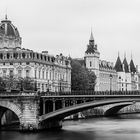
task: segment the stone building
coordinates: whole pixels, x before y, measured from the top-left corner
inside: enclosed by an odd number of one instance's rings
[[[94,72],[97,78],[96,79],[95,91],[115,91],[122,90],[120,91],[135,90],[139,90],[140,88],[140,75],[138,71],[138,66],[135,66],[132,58],[129,65],[127,62],[126,57],[124,59],[123,64],[121,61],[119,55],[118,57],[115,66],[114,65],[112,62],[109,62],[105,60],[100,60],[100,52],[99,52],[96,44],[95,43],[92,32],[91,33],[91,37],[90,35],[89,43],[85,52],[85,55],[83,60],[85,65],[85,67]],[[81,59],[80,61],[82,61]]]
[[[138,66],[135,66],[133,60],[131,56],[131,60],[129,64],[128,65],[127,60],[125,56],[123,61],[122,63],[119,56],[119,54],[116,62],[115,67],[118,77],[118,90],[125,91],[134,90],[138,90],[140,89],[139,85],[140,87],[140,73],[138,71]]]
[[[17,28],[13,25],[11,21],[7,19],[7,15],[4,20],[1,21],[0,26],[0,75],[1,77],[12,74],[17,76],[20,77],[29,77],[36,81],[38,89],[41,91],[48,91],[46,90],[53,91],[70,91],[71,89],[71,69],[70,60],[66,57],[61,54],[60,55],[52,56],[54,55],[49,55],[47,51],[42,51],[42,53],[35,52],[32,50],[26,49],[21,47],[22,43],[22,38],[21,38]]]

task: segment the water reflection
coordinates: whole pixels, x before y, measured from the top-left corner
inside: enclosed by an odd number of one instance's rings
[[[12,131],[4,132],[5,131],[0,132],[0,140],[139,140],[140,138],[140,114],[131,115],[127,115],[119,116],[111,118],[96,118],[85,120],[72,121],[68,121],[64,122],[63,127],[64,128],[60,131],[54,131],[56,132],[49,131],[45,132],[47,131],[36,133],[28,133],[10,132]]]

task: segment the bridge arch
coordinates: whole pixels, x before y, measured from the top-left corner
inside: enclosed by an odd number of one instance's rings
[[[117,114],[121,109],[127,106],[132,105],[132,103],[122,103],[124,104],[119,104],[115,106],[111,107],[107,110],[105,111],[104,115],[107,116],[113,116]]]
[[[19,120],[20,122],[21,120],[22,113],[20,108],[15,104],[9,101],[0,101],[0,107],[6,108],[10,110],[15,113]],[[2,117],[2,116],[1,115],[1,117]]]
[[[77,104],[73,106],[66,107],[55,111],[53,112],[47,113],[49,114],[45,114],[41,116],[40,116],[39,120],[40,122],[52,119],[62,120],[63,118],[78,112],[85,111],[83,110],[90,109],[96,107],[112,104],[121,103],[126,103],[125,106],[129,105],[130,105],[134,102],[132,101],[138,101],[136,100],[140,101],[140,99],[136,99],[130,98],[132,99],[128,98],[130,99],[113,99],[107,100],[109,99],[104,100],[96,101],[87,102],[79,104]],[[114,108],[116,111],[119,110],[119,109],[125,107],[122,105],[118,106],[116,109]]]

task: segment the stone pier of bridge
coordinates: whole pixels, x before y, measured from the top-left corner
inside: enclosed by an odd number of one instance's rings
[[[51,120],[47,121],[40,122],[39,120],[40,114],[40,109],[41,111],[40,104],[40,96],[36,96],[35,94],[28,94],[24,93],[20,95],[13,95],[15,96],[8,95],[0,96],[0,118],[1,120],[2,116],[6,110],[10,110],[18,117],[19,121],[19,130],[24,131],[31,131],[44,129],[55,128],[61,128],[62,126],[62,125],[61,121],[53,120],[52,122]],[[1,127],[1,122],[0,125]]]

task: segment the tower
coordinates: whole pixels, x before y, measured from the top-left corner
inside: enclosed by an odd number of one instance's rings
[[[85,52],[85,58],[86,68],[87,68],[95,73],[96,77],[96,80],[95,91],[99,91],[99,81],[100,83],[99,78],[99,62],[100,54],[97,49],[97,45],[96,45],[94,40],[92,30],[91,33],[89,41],[89,44],[87,46],[87,50]]]

